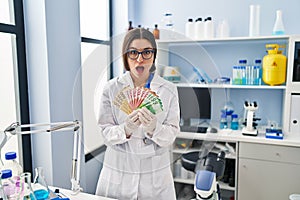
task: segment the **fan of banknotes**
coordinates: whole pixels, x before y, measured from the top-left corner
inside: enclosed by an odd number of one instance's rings
[[[116,96],[113,102],[118,108],[127,114],[130,114],[134,110],[145,107],[151,112],[154,114],[156,114],[162,111],[163,111],[163,107],[162,102],[158,95],[153,91],[150,89],[141,87],[131,88],[128,86],[124,88],[123,88]]]

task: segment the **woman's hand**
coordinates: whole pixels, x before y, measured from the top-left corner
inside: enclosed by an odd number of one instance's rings
[[[135,110],[130,114],[129,114],[125,121],[125,126],[124,126],[127,139],[128,138],[132,135],[133,131],[134,131],[139,127],[141,123],[139,119],[139,112],[136,110]]]
[[[156,116],[147,109],[148,108],[143,107],[142,109],[139,109],[139,121],[140,121],[149,137],[152,137],[153,135],[153,133],[156,127],[157,120]]]

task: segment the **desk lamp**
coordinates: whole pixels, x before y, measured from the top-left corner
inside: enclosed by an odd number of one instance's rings
[[[0,156],[1,154],[1,150],[8,140],[8,132],[12,136],[17,134],[22,135],[28,134],[45,133],[49,133],[58,131],[62,131],[73,130],[74,132],[74,137],[73,154],[72,159],[71,180],[70,178],[71,184],[71,189],[75,194],[80,192],[82,189],[80,186],[80,171],[81,149],[81,145],[82,135],[81,124],[79,121],[75,120],[76,121],[64,122],[49,123],[41,124],[27,124],[21,125],[21,124],[17,122],[12,124],[4,130],[4,137],[2,141],[0,141]],[[22,130],[22,128],[30,128],[30,130]],[[3,161],[0,158],[1,162]]]

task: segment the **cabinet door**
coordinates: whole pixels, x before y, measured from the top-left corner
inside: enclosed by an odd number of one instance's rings
[[[288,199],[289,195],[293,193],[299,193],[300,189],[300,165],[288,163],[283,163],[268,161],[249,159],[239,158],[238,177],[238,200],[279,200]]]

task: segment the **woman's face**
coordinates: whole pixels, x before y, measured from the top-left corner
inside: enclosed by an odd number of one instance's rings
[[[147,80],[147,79],[149,75],[149,71],[153,63],[154,57],[154,53],[153,48],[148,40],[144,39],[137,39],[133,40],[129,47],[127,55],[128,62],[130,70],[131,75],[134,80],[138,80],[143,81]]]

